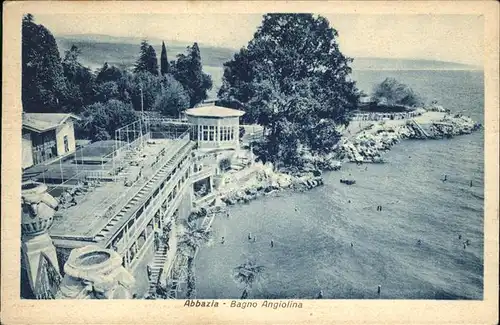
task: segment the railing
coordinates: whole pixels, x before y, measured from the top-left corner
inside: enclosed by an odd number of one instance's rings
[[[194,204],[197,206],[201,205],[208,202],[212,200],[215,200],[217,194],[214,192],[212,192],[200,198],[196,199],[195,198]]]
[[[144,218],[140,224],[136,222],[133,227],[129,229],[128,233],[127,238],[131,238],[135,241],[138,236],[147,226],[151,220],[154,216],[153,213],[150,218]],[[185,185],[189,182],[186,181],[181,187],[176,196],[168,205],[166,209],[164,214],[167,215],[172,213],[174,209],[181,201],[184,196],[187,186]],[[143,211],[143,215],[146,216],[151,209]],[[122,248],[122,250],[129,249],[131,245],[125,245],[126,247]],[[168,192],[172,190],[173,186],[165,191]],[[181,173],[179,173],[180,176],[185,172],[184,168]],[[154,206],[161,205],[161,203]],[[178,181],[178,179],[175,180]]]
[[[163,192],[167,193],[171,191],[177,182],[182,176],[189,167],[189,163],[185,163],[188,167],[184,166],[181,169],[182,172],[177,174],[177,178],[175,178],[175,183],[173,178],[169,183],[169,186],[164,189]],[[127,238],[131,237],[131,233],[137,230],[137,223],[134,223],[134,226],[127,231]],[[147,212],[150,211],[152,206],[157,206],[163,204],[160,202],[158,202],[158,199],[155,201],[159,204],[152,204],[147,210],[146,208],[142,215],[147,215]],[[109,243],[113,241],[116,234],[119,230],[118,228],[110,238],[106,239],[106,242]],[[168,203],[165,213],[169,211],[169,207],[174,203]],[[114,216],[115,212],[117,212],[120,210],[116,210],[112,213],[108,212],[109,215]],[[130,200],[127,200],[120,209],[127,205]],[[186,180],[185,184],[190,184],[189,180]],[[180,159],[182,155],[177,158]],[[131,200],[135,195],[130,198]],[[125,224],[121,226],[119,227],[125,226]],[[161,196],[159,195],[157,198]],[[176,162],[177,164],[177,159]]]
[[[194,182],[211,176],[214,175],[214,168],[212,167],[205,167],[201,169],[201,171],[196,172],[191,175],[191,181]]]
[[[145,186],[152,180],[157,173],[171,158],[177,154],[180,149],[186,145],[189,141],[189,132],[185,132],[187,133],[187,140],[185,135],[181,137],[180,141],[175,145],[170,155],[165,155],[161,160],[156,163],[156,167],[152,169],[152,173],[148,179],[145,182],[140,178],[133,183],[130,188],[117,197],[111,196],[96,207],[88,214],[94,214],[100,210],[106,210],[102,215],[108,215],[112,219],[113,213],[118,211],[122,209],[128,202],[128,201],[118,207],[115,206],[119,201],[127,197],[131,199],[137,195],[142,189]],[[144,183],[138,190],[135,186],[142,182]],[[131,196],[130,195],[131,193],[135,193]]]

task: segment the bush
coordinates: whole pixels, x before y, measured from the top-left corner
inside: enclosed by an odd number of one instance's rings
[[[112,135],[114,135],[115,130],[136,120],[137,116],[131,105],[114,99],[112,99],[105,103],[101,103],[99,102],[85,107],[81,116],[82,119],[76,125],[76,129],[77,137],[83,139],[89,139],[93,141],[106,140],[110,139]]]
[[[421,105],[422,101],[420,97],[408,86],[399,82],[393,78],[386,78],[384,81],[375,87],[373,93],[372,97],[378,104],[383,105],[395,105],[414,106]]]
[[[225,171],[229,170],[231,166],[231,160],[228,158],[224,158],[219,161],[219,166],[220,170]]]
[[[160,92],[157,96],[153,105],[153,109],[157,111],[166,116],[173,117],[178,117],[181,112],[185,109],[189,107],[190,102],[189,97],[186,91],[180,83],[170,75],[166,75]]]
[[[245,128],[242,126],[240,126],[239,129],[239,139],[241,140],[244,136],[246,132]]]

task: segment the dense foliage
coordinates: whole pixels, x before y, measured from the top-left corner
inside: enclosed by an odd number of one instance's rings
[[[24,111],[29,112],[42,112],[48,109],[54,112],[59,112],[63,111],[63,102],[67,94],[67,88],[60,56],[55,39],[48,29],[41,25],[35,24],[33,16],[29,14],[23,18],[22,25],[22,98]]]
[[[223,105],[247,111],[243,118],[248,123],[258,123],[264,126],[266,133],[266,140],[260,147],[260,155],[273,162],[289,164],[298,163],[301,150],[305,149],[318,152],[330,151],[339,137],[336,126],[348,123],[349,112],[357,108],[359,93],[353,81],[349,77],[351,59],[347,58],[340,52],[336,41],[337,31],[329,26],[328,20],[320,16],[315,17],[311,14],[267,14],[248,46],[240,50],[231,61],[224,64],[224,75],[223,84],[219,92],[219,100]]]
[[[181,112],[187,107],[189,107],[189,96],[181,84],[174,78],[170,75],[166,75],[160,91],[156,97],[155,101],[153,105],[153,109],[161,113],[166,116],[178,118]]]
[[[88,106],[85,108],[81,115],[82,121],[77,126],[76,131],[77,135],[92,135],[92,140],[106,140],[114,138],[114,131],[121,126],[131,123],[137,119],[137,115],[130,104],[127,104],[115,99],[112,99],[105,103],[98,102]]]
[[[134,70],[135,73],[144,72],[148,72],[154,75],[158,75],[158,62],[155,50],[146,40],[143,40],[141,44],[140,51],[140,55],[136,63]]]
[[[188,92],[190,99],[190,106],[193,107],[207,98],[207,91],[212,88],[212,82],[211,77],[207,74],[203,73],[202,68],[200,51],[197,43],[194,43],[192,47],[187,47],[187,55],[181,54],[177,55],[177,61],[173,61],[171,66],[173,75],[183,86]]]
[[[384,81],[374,87],[372,99],[379,104],[384,105],[395,105],[414,106],[421,105],[422,101],[420,97],[409,87],[393,78],[386,78]]]
[[[162,44],[161,65],[160,70],[154,48],[146,41],[141,42],[139,56],[132,72],[117,67],[104,62],[103,66],[94,73],[79,62],[80,49],[73,45],[66,53],[62,61],[54,37],[44,26],[35,24],[33,15],[27,13],[22,22],[22,93],[23,111],[28,112],[69,112],[81,116],[82,120],[76,125],[77,137],[95,140],[113,139],[115,130],[137,119],[136,111],[145,110],[156,110],[165,116],[178,117],[181,111],[198,103],[206,98],[206,91],[211,88],[212,82],[209,76],[202,72],[200,52],[197,43],[189,47],[186,55],[181,55],[171,64],[177,69],[171,69],[167,56],[165,44]]]

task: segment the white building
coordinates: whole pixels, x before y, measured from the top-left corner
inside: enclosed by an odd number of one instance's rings
[[[75,151],[75,139],[73,121],[80,119],[76,116],[71,114],[49,113],[23,113],[22,118],[22,167],[25,168],[69,154]]]
[[[188,121],[191,125],[191,139],[197,143],[199,150],[207,151],[221,149],[239,149],[239,118],[246,113],[238,110],[217,106],[202,106],[195,108],[189,109],[185,111]]]

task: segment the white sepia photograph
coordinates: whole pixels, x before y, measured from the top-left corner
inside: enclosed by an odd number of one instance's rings
[[[259,11],[235,9],[220,12],[201,2],[186,4],[183,10],[125,10],[84,10],[83,1],[66,12],[26,5],[10,22],[19,56],[17,65],[18,93],[12,92],[13,119],[3,121],[12,155],[2,154],[2,176],[14,177],[4,202],[13,202],[8,224],[2,207],[2,236],[13,242],[15,261],[2,257],[2,271],[11,270],[16,302],[38,308],[50,300],[77,308],[78,300],[121,300],[128,312],[157,300],[170,301],[182,314],[198,313],[199,307],[212,308],[212,312],[241,311],[237,323],[250,322],[250,312],[301,313],[315,318],[326,313],[309,310],[315,303],[373,303],[404,301],[412,303],[450,303],[491,304],[491,277],[498,276],[498,198],[495,175],[488,172],[488,158],[498,169],[498,144],[491,135],[498,132],[498,112],[488,116],[487,111],[498,109],[498,88],[498,75],[491,77],[491,60],[498,60],[498,53],[489,56],[492,37],[488,36],[489,15],[479,12],[399,12],[385,7],[385,12],[327,10],[327,6],[274,9],[264,3]],[[14,80],[4,75],[4,86]],[[374,308],[365,313],[377,318]]]

